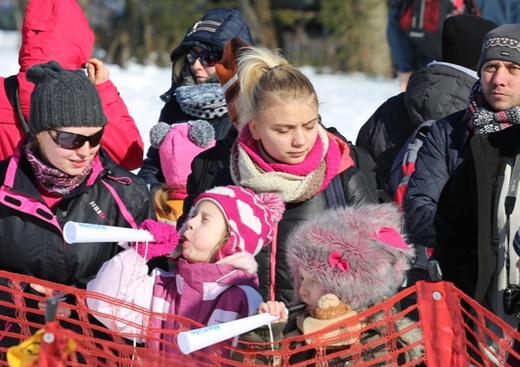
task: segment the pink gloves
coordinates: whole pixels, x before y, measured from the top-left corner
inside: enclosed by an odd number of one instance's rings
[[[142,222],[138,228],[148,230],[153,236],[156,241],[147,243],[143,242],[137,242],[134,246],[139,255],[143,257],[147,261],[153,258],[170,254],[173,249],[177,246],[180,237],[175,227],[169,224],[157,221],[152,219],[147,219]]]

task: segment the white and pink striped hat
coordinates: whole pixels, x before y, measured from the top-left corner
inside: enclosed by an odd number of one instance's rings
[[[272,193],[266,193],[256,194],[252,190],[236,186],[224,186],[211,189],[199,195],[193,205],[194,209],[200,201],[209,200],[216,204],[224,214],[227,222],[230,236],[228,242],[223,245],[217,255],[216,261],[239,252],[247,252],[253,255],[258,254],[262,247],[270,243],[273,237],[274,229],[277,222],[281,220],[285,207],[284,203],[279,195]]]

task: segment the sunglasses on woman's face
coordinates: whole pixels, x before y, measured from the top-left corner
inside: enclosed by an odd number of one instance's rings
[[[91,148],[95,147],[99,145],[104,132],[104,128],[93,135],[88,136],[55,130],[47,130],[52,140],[60,147],[71,150],[75,150],[83,147],[86,142],[88,142]],[[53,136],[49,131],[53,131],[56,135]]]
[[[219,62],[221,58],[220,54],[204,50],[197,53],[195,50],[190,50],[187,55],[187,59],[190,65],[193,65],[196,61],[198,59],[202,65],[210,67],[215,66]]]

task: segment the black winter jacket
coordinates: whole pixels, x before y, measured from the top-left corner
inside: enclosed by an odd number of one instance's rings
[[[380,106],[361,128],[355,144],[368,151],[376,163],[377,167],[377,181],[379,189],[386,189],[386,178],[391,170],[394,159],[408,138],[421,123],[427,120],[437,120],[466,107],[471,88],[476,81],[477,76],[475,72],[457,65],[439,62],[434,62],[412,74],[405,92],[390,98]]]
[[[134,227],[146,219],[155,217],[148,190],[144,181],[116,164],[101,149],[100,154],[103,167],[100,172],[92,172],[89,178],[69,194],[63,197],[54,210],[48,208],[34,184],[35,178],[30,165],[18,149],[12,157],[0,162],[0,269],[62,284],[83,288],[88,280],[96,275],[102,264],[123,249],[115,243],[91,243],[69,244],[65,243],[62,230],[66,222],[72,221],[123,227]],[[0,322],[0,336],[5,328],[16,334],[20,332],[18,324]],[[4,337],[0,339],[0,346],[7,347],[21,343],[17,338]],[[9,303],[14,302],[10,293],[0,291],[0,301]],[[14,308],[9,306],[1,306],[0,311],[4,316],[10,315],[14,316]],[[41,325],[44,321],[42,316],[29,313],[30,321]],[[24,297],[26,307],[37,308],[37,301]],[[39,294],[28,285],[24,289],[25,293]],[[64,326],[81,333],[79,328],[71,323]],[[108,338],[104,333],[94,331],[95,336],[99,338]],[[8,279],[0,278],[0,285],[7,286]],[[0,354],[0,359],[4,359],[6,355]]]
[[[95,276],[102,264],[122,249],[115,243],[66,244],[64,240],[62,230],[66,222],[71,221],[123,227],[130,227],[138,225],[145,219],[155,217],[148,190],[144,181],[111,161],[101,150],[103,169],[96,177],[95,173],[76,189],[62,199],[52,211],[45,203],[34,184],[35,178],[30,165],[23,154],[18,158],[14,156],[0,163],[0,269],[68,285],[83,285],[86,279]]]
[[[435,235],[433,223],[439,197],[444,186],[450,176],[462,161],[469,149],[469,141],[472,134],[467,126],[469,118],[464,118],[466,112],[463,110],[437,121],[432,124],[431,129],[417,155],[415,171],[411,174],[403,204],[403,208],[405,215],[405,231],[408,235],[408,241],[416,246],[433,247]],[[421,264],[422,268],[427,264]]]
[[[520,133],[520,126],[516,125],[499,132],[482,135],[475,135],[470,142],[470,151],[446,184],[439,200],[435,221],[436,241],[432,258],[439,261],[444,280],[448,280],[479,303],[483,302],[493,277],[497,264],[497,255],[499,240],[497,218],[499,194],[504,184],[504,173],[507,160],[516,156],[519,151]],[[511,242],[519,223],[511,223]],[[516,205],[520,204],[517,198]]]

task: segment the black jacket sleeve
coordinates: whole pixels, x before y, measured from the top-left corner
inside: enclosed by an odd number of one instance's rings
[[[435,242],[434,251],[431,259],[439,262],[444,280],[451,281],[460,289],[469,295],[473,296],[478,275],[478,252],[477,248],[478,240],[478,210],[476,184],[477,180],[473,155],[470,153],[446,183],[440,196],[434,221],[435,233]]]
[[[146,183],[151,185],[153,184],[164,183],[165,181],[162,171],[159,152],[158,148],[150,147],[147,152],[146,158],[144,159],[142,167],[138,173],[138,176],[145,180]]]
[[[371,203],[377,203],[378,201],[375,190],[369,185],[367,179],[363,173],[355,167],[351,167],[341,173],[345,196],[347,205],[351,205]]]

